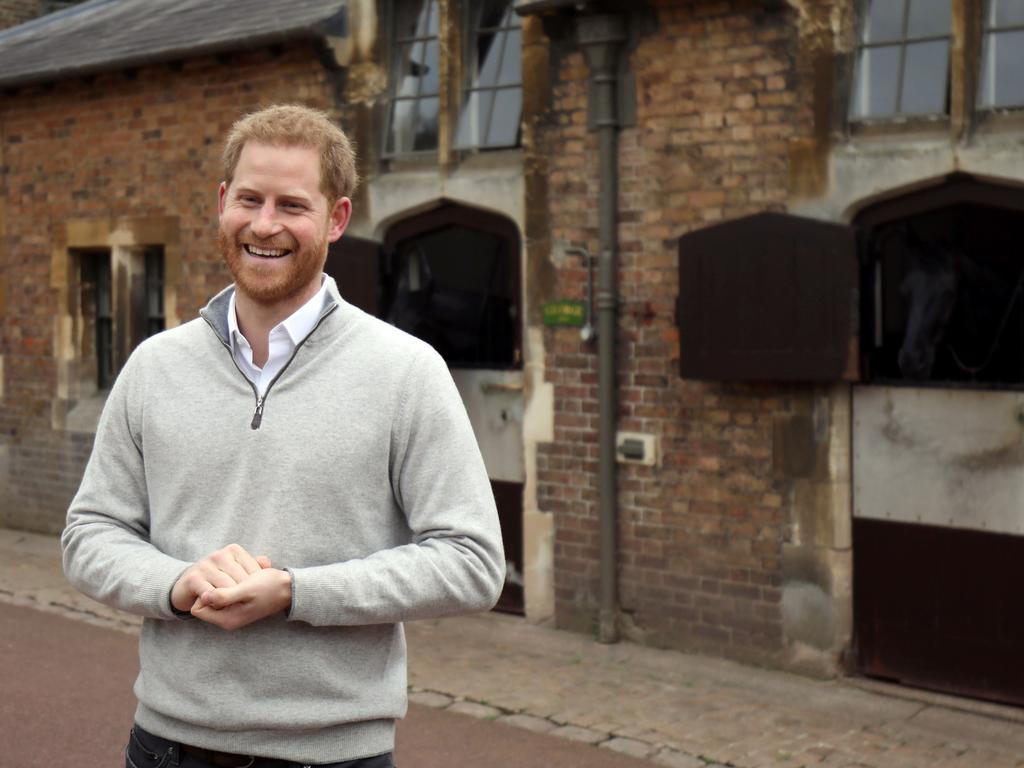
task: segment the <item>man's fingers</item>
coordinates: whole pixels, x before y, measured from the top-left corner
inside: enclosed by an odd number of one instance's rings
[[[191,585],[194,594],[199,595],[212,588],[224,588],[233,586],[240,581],[212,564],[207,567],[203,568],[201,572],[197,574],[195,579]]]
[[[210,565],[214,568],[224,573],[230,577],[235,584],[245,579],[250,573],[242,564],[231,551],[226,549],[216,552],[210,559]]]
[[[270,558],[264,555],[260,555],[255,558],[261,569],[268,569],[272,567]]]
[[[239,545],[233,544],[225,548],[226,553],[244,570],[247,575],[258,572],[261,568],[258,558],[254,558],[249,552]],[[235,580],[241,581],[240,578]]]
[[[201,594],[199,600],[204,606],[220,610],[243,601],[244,597],[238,587],[228,587],[226,588],[212,589]]]

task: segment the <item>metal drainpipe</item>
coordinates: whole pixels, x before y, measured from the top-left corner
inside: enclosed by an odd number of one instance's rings
[[[599,142],[599,232],[600,246],[596,300],[598,324],[599,474],[600,587],[597,641],[603,643],[613,643],[618,641],[617,526],[615,437],[617,402],[615,380],[615,344],[617,325],[616,251],[617,239],[617,164],[618,114],[615,102],[619,51],[626,38],[623,18],[615,15],[585,15],[577,18],[578,40],[587,57],[594,86],[591,92]]]

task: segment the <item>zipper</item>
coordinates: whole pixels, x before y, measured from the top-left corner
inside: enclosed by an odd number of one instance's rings
[[[269,383],[262,397],[258,393],[256,386],[240,368],[231,351],[230,344],[221,337],[213,323],[204,316],[206,321],[214,331],[215,335],[228,352],[235,367],[252,389],[256,402],[254,413],[250,424],[251,430],[258,430],[261,426],[265,402],[271,389],[296,357],[300,349],[319,327],[326,318],[340,306],[336,303],[319,317],[316,323],[307,335],[298,343],[287,361]]]
[[[256,409],[251,422],[251,429],[255,430],[260,428],[262,418],[264,397],[257,397]]]

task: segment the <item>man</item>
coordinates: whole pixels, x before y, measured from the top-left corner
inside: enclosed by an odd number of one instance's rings
[[[199,318],[147,340],[131,355],[110,392],[81,486],[70,507],[62,542],[66,575],[75,586],[97,600],[146,617],[141,631],[136,720],[126,751],[127,766],[249,766],[259,768],[310,765],[380,768],[392,766],[395,721],[406,709],[405,647],[401,621],[489,609],[503,582],[504,561],[493,496],[465,411],[443,361],[429,346],[347,305],[323,270],[328,244],[341,236],[349,220],[356,172],[349,140],[321,113],[298,106],[275,106],[236,122],[226,142],[219,198],[219,247],[236,283],[212,299]]]

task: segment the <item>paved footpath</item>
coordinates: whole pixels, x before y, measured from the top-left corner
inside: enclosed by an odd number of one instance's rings
[[[533,625],[510,616],[490,615],[408,623],[411,700],[417,704],[491,720],[524,729],[591,743],[597,748],[636,758],[670,768],[794,768],[819,765],[851,768],[1024,768],[1024,710],[851,680],[818,681],[707,657],[650,649],[626,643],[603,647],[586,637]],[[0,599],[132,633],[138,623],[76,594],[63,582],[55,538],[0,530]]]

